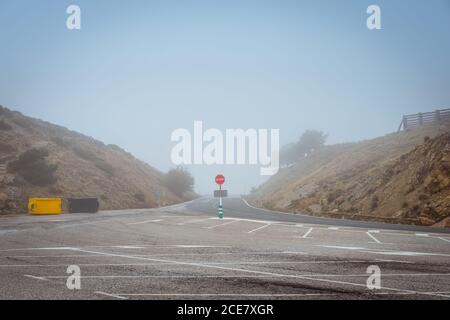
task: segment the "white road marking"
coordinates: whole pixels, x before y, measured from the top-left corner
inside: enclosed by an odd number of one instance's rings
[[[399,251],[385,249],[383,250],[371,249],[360,247],[345,247],[337,246],[321,245],[317,245],[319,246],[329,248],[339,249],[350,250],[358,250],[367,253],[380,254],[389,255],[410,256],[440,256],[449,257],[450,255],[450,254],[439,253],[421,252]]]
[[[23,276],[30,278],[38,280],[47,281],[49,280],[44,277],[40,277],[26,274]]]
[[[376,238],[369,232],[365,233],[370,237],[377,243],[381,244],[381,241],[380,241]]]
[[[270,223],[267,224],[261,227],[259,227],[247,232],[249,234],[253,233],[260,230],[270,226],[272,224]]]
[[[211,262],[207,261],[203,262],[191,262],[197,264],[220,265],[243,265],[250,264],[248,265],[267,264],[321,264],[334,263],[332,264],[341,263],[367,263],[367,260],[357,260],[335,261],[316,261],[279,261],[281,262],[273,261],[260,261],[262,262],[254,261],[246,261],[224,262]],[[180,261],[174,261],[170,262],[142,263],[79,263],[76,265],[85,267],[112,266],[148,266],[169,265],[180,264]],[[0,265],[0,268],[5,268],[32,267],[36,268],[55,267],[67,267],[67,264],[18,264],[14,265]],[[141,258],[146,259],[148,256],[143,256],[133,255],[136,259]]]
[[[439,237],[438,239],[448,242],[450,242],[450,239],[448,239],[443,237]]]
[[[164,220],[162,219],[158,219],[154,220],[148,220],[140,222],[130,223],[127,224],[129,225],[135,225],[144,224],[151,223],[160,222]]]
[[[96,294],[98,294],[106,296],[115,298],[125,300],[129,299],[128,298],[120,295],[107,293],[100,291],[95,291]]]
[[[94,221],[90,222],[78,223],[69,224],[53,227],[56,229],[64,229],[69,228],[76,227],[80,226],[93,225],[106,222],[118,221],[118,219],[106,219],[104,220]]]
[[[404,256],[422,256],[425,254],[415,252],[397,251],[379,251],[365,250],[367,251],[363,251],[363,252],[375,254],[387,255]]]
[[[336,231],[340,229],[337,227],[328,227],[329,230],[335,230]]]
[[[188,224],[196,223],[198,222],[202,222],[214,219],[215,218],[209,218],[205,219],[198,219],[190,220],[186,222],[176,224],[179,226],[182,226]]]
[[[8,259],[23,258],[77,258],[90,257],[90,258],[94,257],[98,257],[98,255],[93,255],[83,254],[81,255],[16,255],[4,256],[0,256],[0,260],[2,258]]]
[[[113,245],[115,246],[109,245],[95,246],[73,247],[45,247],[23,248],[0,249],[0,252],[28,251],[53,250],[73,250],[81,248],[106,248],[131,247],[136,247],[138,246],[144,248],[175,248],[179,247],[188,248],[188,247],[199,248],[203,247],[206,248],[230,248],[230,246],[225,246],[221,245],[213,246],[215,245],[204,246],[200,245],[200,246],[195,245],[191,246],[183,245],[136,245],[132,244],[130,245]]]
[[[240,253],[232,252],[222,252],[200,253],[165,253],[143,254],[135,254],[133,255],[139,257],[166,256],[201,256],[224,255],[264,255],[289,254],[306,254],[308,253],[301,252],[279,251],[274,252],[238,252]],[[105,256],[100,256],[96,254],[83,254],[81,255],[20,255],[4,256],[0,256],[0,258],[8,258],[6,259],[15,258],[85,258],[83,257],[90,258],[94,257],[99,258],[109,258]]]
[[[390,255],[409,256],[439,256],[450,257],[450,254],[433,253],[427,252],[419,252],[399,251],[380,251],[376,252],[370,251],[366,251],[364,252],[381,254]]]
[[[145,249],[145,247],[135,246],[115,246],[112,248],[128,249]]]
[[[375,259],[376,261],[387,262],[405,263],[406,264],[415,264],[415,262],[411,261],[394,260],[386,259]]]
[[[43,247],[39,248],[22,248],[4,249],[0,249],[0,251],[4,252],[19,251],[24,251],[43,250],[71,250],[76,249],[73,247]]]
[[[146,296],[179,297],[293,297],[316,296],[329,296],[338,295],[335,293],[315,293],[293,294],[277,294],[263,293],[259,294],[241,293],[185,293],[187,294],[179,293],[136,293],[132,294],[124,293],[120,293],[119,296],[128,296],[132,297],[137,296]]]
[[[429,234],[421,233],[415,233],[416,236],[425,237],[429,237]]]
[[[273,213],[288,215],[294,216],[294,214],[269,210],[268,209],[260,208],[251,205],[242,197],[239,198],[249,207],[254,209],[268,212]],[[400,233],[401,231],[394,232],[393,233],[391,229],[386,229],[384,230],[388,233],[385,233],[390,235],[409,236],[413,236],[418,234],[415,234],[410,231],[405,231],[404,233]],[[349,227],[346,229],[340,231],[351,232],[362,232],[366,233],[367,232],[360,229],[366,229],[362,227]],[[317,224],[310,224],[319,229],[323,225]],[[369,232],[374,233],[380,233],[380,230],[369,230]],[[447,234],[437,233],[434,235],[441,235],[445,237],[446,235]],[[272,223],[284,223],[281,221],[272,221]],[[315,218],[322,219],[328,219],[325,217],[317,217]],[[302,226],[304,225],[300,225],[298,226]]]
[[[173,247],[182,248],[231,248],[231,246],[222,246],[204,245],[176,245]]]
[[[304,255],[308,255],[308,253],[296,251],[284,251],[281,253],[288,254],[297,254]]]
[[[323,245],[319,245],[317,246],[328,248],[338,249],[351,250],[361,250],[366,248],[360,247],[356,247],[340,246],[335,246]]]
[[[300,238],[306,239],[308,236],[313,230],[312,226],[311,228],[307,229],[309,230]]]
[[[286,275],[279,276],[265,275],[92,275],[88,276],[84,275],[79,277],[83,279],[148,279],[187,279],[208,279],[215,278],[219,279],[234,278],[282,278]],[[383,277],[449,277],[450,273],[393,273],[391,274],[383,274]],[[298,276],[315,277],[356,277],[368,278],[366,273],[360,274],[315,274],[307,273],[305,274],[298,274]],[[48,276],[37,277],[35,276],[28,276],[39,280],[58,279],[66,279],[68,276]]]
[[[107,255],[113,257],[120,257],[132,259],[148,260],[149,261],[170,263],[169,262],[175,263],[181,265],[199,267],[240,272],[241,272],[275,276],[282,277],[306,280],[316,281],[336,284],[360,287],[367,289],[366,284],[355,283],[351,282],[336,280],[317,278],[306,276],[286,274],[282,274],[278,273],[261,271],[239,268],[221,266],[190,262],[174,261],[162,259],[154,259],[138,257],[133,256],[93,251],[77,249],[78,250],[87,253],[103,255]],[[386,287],[382,287],[381,289],[386,290],[397,292],[403,292],[416,293],[422,295],[426,295],[437,296],[441,297],[450,298],[448,295],[433,294],[411,290],[402,289]]]
[[[228,225],[233,223],[238,222],[238,220],[234,220],[232,221],[231,221],[224,223],[213,226],[207,227],[204,228],[208,229],[214,229],[219,227]]]

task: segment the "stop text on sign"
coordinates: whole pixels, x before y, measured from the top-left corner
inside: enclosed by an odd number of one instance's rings
[[[219,185],[220,185],[224,184],[225,181],[225,177],[222,175],[217,175],[215,178],[215,182]]]
[[[187,129],[181,128],[174,130],[171,135],[171,141],[178,143],[172,148],[171,155],[171,160],[176,165],[260,165],[260,175],[269,176],[276,174],[279,170],[279,153],[280,149],[279,138],[279,129],[226,129],[224,134],[219,129],[211,128],[203,131],[203,121],[194,121],[193,134]]]

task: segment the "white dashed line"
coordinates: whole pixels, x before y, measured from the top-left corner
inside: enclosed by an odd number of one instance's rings
[[[150,220],[139,222],[132,223],[128,223],[128,225],[135,225],[144,224],[151,223],[160,222],[164,220],[162,219],[158,219],[154,220]]]
[[[269,272],[239,268],[221,266],[206,264],[199,263],[178,261],[174,261],[162,259],[155,259],[143,258],[127,255],[109,253],[85,250],[78,249],[79,251],[87,253],[94,254],[104,255],[112,257],[120,257],[124,258],[145,260],[154,262],[173,263],[186,266],[200,267],[207,268],[240,272],[258,274],[263,275],[267,275],[297,279],[316,281],[336,284],[353,286],[367,288],[366,284],[356,283],[344,281],[318,278],[300,275],[286,274],[282,274],[273,272]],[[413,293],[423,295],[428,295],[444,297],[449,298],[450,296],[446,295],[433,294],[411,290],[399,289],[397,288],[383,287],[380,289],[387,290],[396,292]],[[123,295],[118,294],[117,297],[122,297]]]
[[[380,241],[376,238],[369,232],[366,233],[366,234],[373,239],[376,243],[381,244],[381,241]]]
[[[182,226],[188,224],[196,223],[198,222],[202,222],[214,219],[215,218],[209,218],[205,219],[198,219],[192,220],[185,222],[176,224],[179,226]]]
[[[137,296],[173,297],[294,297],[317,296],[329,296],[338,295],[335,293],[315,293],[293,294],[270,294],[264,293],[260,294],[234,293],[185,293],[187,294],[179,293],[139,293],[133,294],[121,293],[117,296],[128,296],[132,297]]]
[[[120,295],[107,293],[100,291],[95,291],[96,294],[98,294],[106,296],[115,298],[123,300],[129,299],[128,298]]]
[[[311,228],[307,229],[309,230],[300,238],[306,239],[308,236],[313,230],[312,226]]]
[[[213,229],[223,226],[229,225],[233,223],[238,222],[238,220],[232,220],[234,221],[230,221],[222,224],[214,225],[216,226],[204,227],[207,229]]]
[[[265,228],[271,225],[272,224],[267,224],[261,227],[259,227],[248,232],[246,233],[250,234]]]
[[[47,281],[49,280],[44,277],[40,277],[26,274],[23,276],[30,278],[38,280]]]

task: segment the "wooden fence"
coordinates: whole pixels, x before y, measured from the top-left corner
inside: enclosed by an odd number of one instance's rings
[[[400,124],[398,131],[399,133],[402,129],[404,130],[408,130],[423,126],[435,125],[443,122],[444,121],[450,121],[450,109],[440,109],[442,110],[437,110],[433,112],[421,113],[403,116],[402,122]]]

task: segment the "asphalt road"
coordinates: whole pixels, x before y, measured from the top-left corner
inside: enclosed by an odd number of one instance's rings
[[[225,219],[216,219],[217,199],[202,198],[192,202],[165,208],[146,210],[103,211],[97,214],[66,214],[58,216],[0,216],[0,299],[271,299],[450,299],[450,230],[358,222],[269,212],[251,207],[240,198],[226,199],[224,203]],[[70,290],[67,286],[69,266],[78,266],[81,272],[80,289]],[[381,271],[380,289],[369,289],[367,283],[369,276],[368,269]]]

